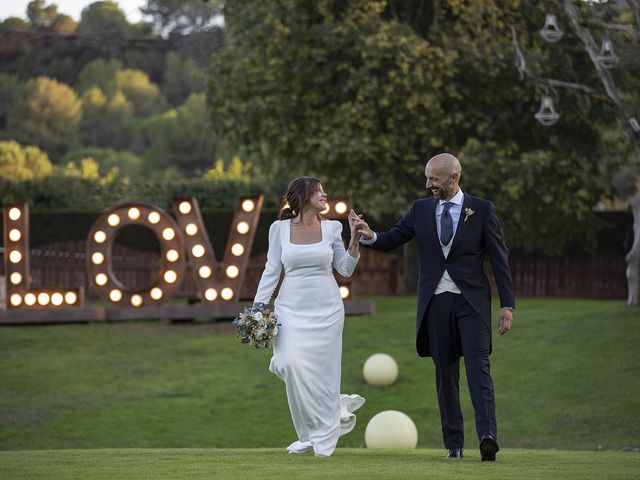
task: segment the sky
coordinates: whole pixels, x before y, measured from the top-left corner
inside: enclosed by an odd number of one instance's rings
[[[87,6],[97,0],[47,0],[46,5],[53,3],[58,6],[58,12],[64,14],[68,15],[78,21],[82,10]],[[11,16],[17,16],[26,19],[26,8],[30,0],[0,0],[0,19],[4,19]],[[130,23],[135,23],[141,20],[141,16],[138,8],[146,4],[146,0],[121,0],[117,2],[126,15],[127,19]]]

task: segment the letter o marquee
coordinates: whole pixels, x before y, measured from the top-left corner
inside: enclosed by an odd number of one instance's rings
[[[89,282],[102,298],[116,305],[130,305],[136,307],[161,303],[178,289],[183,277],[186,265],[181,231],[175,220],[165,212],[153,205],[139,202],[128,202],[114,206],[101,214],[92,227],[87,239],[86,250],[87,273]],[[112,247],[119,230],[128,225],[137,225],[146,227],[152,230],[160,241],[162,265],[160,273],[150,286],[144,290],[129,288],[118,281],[112,270]]]

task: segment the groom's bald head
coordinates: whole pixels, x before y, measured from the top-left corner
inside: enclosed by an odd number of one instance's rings
[[[459,178],[462,172],[461,164],[456,157],[448,153],[440,153],[431,158],[427,163],[425,170],[431,165],[434,168],[442,171],[448,175],[453,175],[451,174],[457,173]]]

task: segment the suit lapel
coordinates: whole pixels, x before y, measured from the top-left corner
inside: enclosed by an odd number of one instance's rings
[[[450,256],[454,251],[457,246],[461,241],[463,236],[472,217],[468,217],[466,222],[465,219],[465,209],[470,208],[470,204],[473,204],[471,197],[465,193],[463,203],[459,220],[458,224],[453,240],[449,253]]]
[[[431,197],[433,201],[429,202],[426,209],[426,219],[429,226],[427,230],[428,233],[431,238],[429,240],[435,245],[438,252],[444,257],[442,251],[441,245],[438,236],[438,232],[437,228],[436,221],[435,209],[438,202],[435,198]]]

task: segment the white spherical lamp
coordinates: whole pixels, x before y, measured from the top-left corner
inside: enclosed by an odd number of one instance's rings
[[[368,448],[393,449],[415,449],[418,442],[418,434],[416,426],[409,416],[399,411],[391,410],[387,410],[377,414],[368,422],[365,432],[365,443]]]
[[[396,361],[390,355],[383,353],[377,353],[370,356],[365,362],[363,368],[363,375],[366,382],[372,386],[388,386],[393,384],[397,379],[399,370]]]

